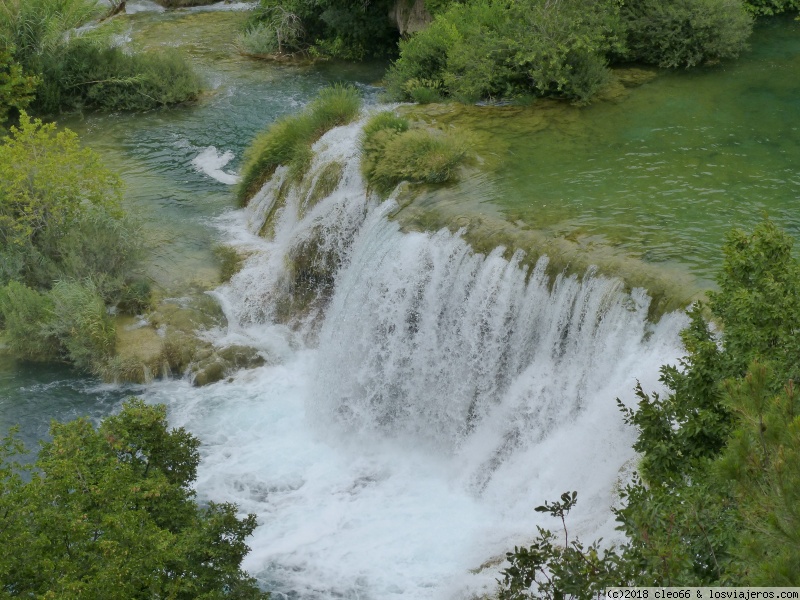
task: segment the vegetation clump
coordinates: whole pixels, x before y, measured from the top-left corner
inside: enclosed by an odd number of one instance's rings
[[[183,600],[198,598],[265,600],[269,595],[259,590],[254,579],[242,571],[241,562],[249,550],[245,542],[257,525],[255,515],[238,518],[236,504],[211,502],[199,507],[193,488],[199,462],[199,441],[183,429],[168,429],[165,406],[148,406],[139,400],[127,401],[119,415],[108,417],[96,428],[87,418],[51,426],[52,441],[42,444],[35,465],[23,466],[18,462],[25,449],[10,435],[0,442],[0,514],[4,515],[0,535],[0,592],[4,597],[141,599],[168,598]]]
[[[315,54],[350,60],[360,60],[368,57],[389,55],[394,53],[399,34],[388,16],[394,0],[374,0],[370,2],[355,3],[344,0],[261,0],[247,24],[242,39],[242,46],[258,47],[270,53],[303,50]]]
[[[524,95],[557,96],[583,101],[591,97],[608,78],[606,54],[614,50],[621,51],[619,8],[616,2],[601,0],[588,3],[575,0],[566,0],[556,3],[539,0],[526,0],[510,3],[499,0],[475,0],[464,4],[455,3],[446,11],[438,15],[427,29],[400,43],[400,57],[387,74],[387,86],[391,95],[399,99],[412,100],[424,89],[469,102],[484,98],[506,98]]]
[[[380,192],[385,194],[402,181],[409,181],[413,183],[445,183],[455,178],[458,167],[463,163],[466,157],[466,147],[454,134],[447,134],[425,128],[411,128],[407,119],[397,116],[390,112],[381,112],[376,115],[365,125],[361,143],[362,151],[362,172],[369,185]]]
[[[185,60],[174,51],[129,54],[111,42],[110,29],[106,27],[81,28],[101,17],[107,9],[95,0],[27,0],[6,3],[0,13],[0,50],[13,58],[27,76],[35,76],[39,82],[31,108],[41,113],[86,109],[95,110],[145,110],[195,99],[201,90],[200,79]]]
[[[674,0],[667,2],[656,0],[638,0],[625,4],[622,10],[627,36],[627,58],[668,68],[695,66],[725,58],[736,57],[746,46],[746,41],[752,31],[752,17],[740,0]]]
[[[578,1],[523,0],[510,3],[504,0],[472,0],[465,2],[437,3],[434,20],[429,27],[400,42],[400,56],[390,69],[386,79],[389,94],[393,99],[425,103],[449,97],[466,103],[484,99],[506,99],[547,96],[563,98],[579,103],[587,102],[610,81],[609,63],[636,61],[667,67],[691,67],[736,56],[744,50],[752,28],[752,14],[766,14],[794,7],[795,1],[769,0],[745,3],[740,0],[633,0],[623,3],[610,0]]]
[[[19,127],[11,127],[11,135],[0,142],[0,318],[9,346],[19,357],[31,360],[66,360],[83,370],[94,371],[114,353],[114,330],[106,310],[107,304],[138,312],[149,302],[149,284],[136,274],[143,249],[138,231],[121,209],[121,180],[103,167],[95,153],[81,147],[75,134],[68,130],[57,131],[54,125],[31,119],[23,111]]]
[[[549,545],[552,536],[543,529],[533,546],[508,553],[511,566],[505,571],[499,596],[505,600],[546,597],[588,598],[607,584],[634,586],[675,585],[685,586],[764,585],[795,586],[800,584],[800,515],[796,509],[800,486],[800,402],[794,383],[800,375],[800,343],[796,332],[800,316],[800,265],[792,255],[792,239],[767,220],[750,233],[732,231],[725,245],[725,263],[718,279],[720,291],[709,294],[708,310],[725,332],[719,340],[705,319],[703,307],[696,304],[689,312],[690,324],[682,336],[687,353],[678,366],[662,366],[662,380],[668,390],[667,396],[650,395],[637,386],[638,404],[634,409],[620,404],[625,420],[639,431],[633,448],[642,455],[638,473],[623,491],[623,506],[616,511],[620,529],[626,534],[626,543],[601,555],[568,542],[566,550]],[[556,588],[533,588],[530,576],[544,568],[550,573],[564,573]],[[595,563],[597,568],[586,572],[586,561]]]
[[[238,189],[238,196],[240,204],[244,205],[274,172],[279,165],[287,166],[290,170],[290,176],[295,179],[301,178],[308,168],[312,159],[311,147],[323,134],[334,127],[349,123],[359,114],[362,100],[354,86],[342,85],[334,85],[321,91],[316,99],[311,102],[301,113],[280,119],[274,123],[265,131],[257,135],[245,153],[241,179]]]

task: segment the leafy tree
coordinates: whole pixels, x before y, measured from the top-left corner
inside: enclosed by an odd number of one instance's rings
[[[565,518],[577,502],[577,492],[564,492],[559,501],[536,507],[535,511],[549,514],[561,520],[563,532],[563,547],[558,543],[556,534],[538,526],[538,537],[530,547],[515,547],[514,552],[506,553],[510,566],[502,572],[503,579],[498,581],[500,588],[497,596],[498,600],[524,600],[533,598],[552,600],[590,600],[603,598],[606,587],[624,585],[630,576],[626,571],[613,547],[600,550],[600,540],[587,547],[577,539],[570,539]]]
[[[236,505],[211,503],[198,507],[192,487],[199,462],[198,440],[182,429],[168,430],[165,406],[149,406],[138,400],[130,400],[119,415],[105,419],[97,429],[86,418],[51,426],[52,442],[43,444],[34,467],[23,467],[16,461],[23,449],[15,439],[7,436],[0,447],[0,543],[0,596],[72,599],[98,598],[127,600],[160,598],[222,600],[231,599],[252,600],[268,598],[240,568],[248,549],[245,540],[257,526],[254,514],[239,520]]]

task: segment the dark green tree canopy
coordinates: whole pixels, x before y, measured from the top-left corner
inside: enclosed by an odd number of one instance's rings
[[[106,418],[98,428],[86,419],[51,426],[52,441],[43,444],[34,467],[23,467],[16,461],[24,448],[11,436],[5,438],[0,449],[0,546],[0,598],[28,598],[129,600],[142,599],[264,600],[268,597],[240,567],[249,548],[244,542],[257,525],[254,514],[238,519],[236,505],[226,503],[198,506],[192,484],[197,475],[199,440],[181,428],[168,430],[165,406],[150,406],[136,399],[127,402],[119,415]]]

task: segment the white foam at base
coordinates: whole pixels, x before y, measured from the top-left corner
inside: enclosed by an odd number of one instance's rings
[[[238,175],[226,172],[222,170],[235,156],[232,151],[227,151],[220,153],[215,146],[209,146],[202,151],[198,156],[193,159],[191,163],[196,170],[205,174],[222,183],[229,185],[237,184],[240,179]]]

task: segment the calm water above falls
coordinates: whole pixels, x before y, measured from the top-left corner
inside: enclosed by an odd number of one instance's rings
[[[230,187],[217,180],[235,170],[242,151],[257,130],[281,114],[296,110],[325,83],[342,78],[359,81],[370,94],[375,72],[270,67],[232,57],[217,24],[242,16],[138,14],[132,17],[133,32],[146,31],[149,45],[180,39],[173,25],[180,23],[182,40],[217,92],[201,103],[172,111],[96,117],[70,123],[125,176],[129,203],[151,218],[149,229],[159,249],[159,280],[167,287],[214,281],[208,246],[221,237],[254,252],[242,273],[217,293],[232,321],[228,331],[216,332],[218,344],[247,341],[270,355],[272,365],[239,374],[233,381],[197,389],[180,380],[127,389],[99,385],[59,370],[7,369],[0,378],[1,424],[21,420],[28,438],[40,437],[50,416],[65,419],[84,412],[100,417],[131,392],[168,404],[172,423],[185,426],[201,438],[203,457],[197,488],[201,498],[237,502],[260,519],[245,566],[281,599],[452,599],[491,589],[497,571],[468,572],[511,546],[529,540],[537,525],[554,526],[530,509],[570,488],[581,493],[573,528],[588,536],[614,534],[608,507],[630,454],[631,432],[623,426],[613,398],[630,400],[637,377],[647,390],[657,387],[658,366],[679,356],[677,333],[684,320],[669,314],[657,325],[646,321],[647,296],[623,293],[619,280],[562,278],[550,287],[540,267],[528,278],[514,259],[475,256],[457,235],[402,233],[364,189],[357,169],[357,125],[331,132],[318,146],[320,160],[338,157],[348,163],[341,187],[300,220],[290,210],[301,198],[291,197],[271,241],[254,236],[260,213],[269,208],[268,192],[246,212],[232,213]],[[594,105],[532,136],[499,130],[507,143],[493,201],[514,218],[571,237],[593,236],[654,262],[675,262],[706,278],[713,269],[722,237],[730,224],[750,225],[763,206],[797,233],[792,202],[797,202],[797,77],[797,25],[786,20],[760,31],[753,56],[734,65],[705,72],[665,76],[633,92],[622,105]],[[322,244],[338,251],[342,264],[330,305],[311,344],[271,320],[290,250],[322,231]]]
[[[499,204],[510,217],[558,235],[616,246],[647,261],[687,268],[705,285],[712,281],[721,259],[720,246],[731,227],[752,227],[765,211],[795,236],[800,237],[800,70],[800,22],[785,18],[762,22],[751,40],[752,49],[737,61],[695,71],[667,73],[635,90],[619,104],[595,104],[531,136],[521,135],[510,141],[511,147],[499,177],[501,194],[491,202]]]

